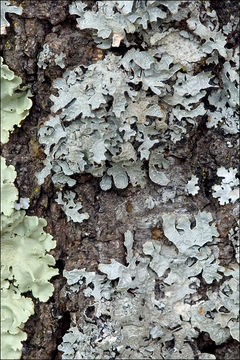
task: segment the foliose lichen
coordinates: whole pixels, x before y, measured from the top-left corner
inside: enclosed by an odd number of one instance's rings
[[[223,178],[221,183],[222,184],[218,185],[217,184],[212,187],[213,191],[213,197],[218,199],[221,206],[230,202],[234,203],[235,201],[239,199],[239,180],[236,176],[239,169],[235,169],[231,168],[227,169],[223,167],[219,167],[221,168],[218,168],[217,173],[218,177]]]
[[[31,94],[30,90],[25,88],[20,88],[20,85],[22,82],[21,78],[15,75],[14,72],[9,69],[7,65],[3,64],[3,60],[0,56],[1,76],[1,143],[3,144],[8,142],[9,136],[9,132],[13,131],[15,125],[20,126],[21,121],[26,118],[32,105],[32,102],[30,98]]]
[[[198,185],[198,181],[199,179],[194,175],[193,174],[191,178],[188,182],[185,188],[185,191],[189,194],[194,196],[195,195],[199,192],[200,187]]]
[[[66,54],[62,53],[58,54],[54,54],[54,53],[51,49],[48,44],[44,44],[43,47],[43,48],[39,55],[38,60],[38,64],[37,62],[38,67],[44,69],[44,70],[48,67],[49,63],[50,63],[54,62],[56,66],[57,65],[59,66],[63,69],[65,66],[63,59],[66,57]]]
[[[88,29],[98,47],[107,50],[105,58],[87,67],[79,66],[66,70],[62,78],[54,81],[55,94],[50,97],[53,103],[51,115],[39,131],[39,141],[45,146],[46,160],[44,169],[37,175],[39,184],[53,171],[52,181],[58,188],[56,201],[72,222],[81,222],[90,216],[86,213],[79,213],[83,206],[73,191],[65,191],[64,186],[71,188],[76,184],[76,174],[90,174],[98,178],[101,189],[106,191],[114,187],[124,189],[130,184],[144,188],[149,180],[158,185],[166,187],[161,202],[174,201],[177,188],[166,188],[171,182],[168,169],[172,166],[166,150],[189,136],[189,129],[197,128],[201,119],[206,119],[206,127],[230,135],[238,134],[239,101],[238,97],[239,79],[239,49],[226,47],[228,34],[237,29],[237,22],[230,23],[221,28],[215,11],[209,10],[209,1],[202,2],[150,0],[108,1],[96,1],[90,8],[84,1],[74,1],[69,7],[69,13],[76,16],[79,29]],[[201,332],[207,332],[215,344],[221,344],[231,338],[239,340],[239,266],[239,241],[236,235],[238,227],[234,225],[228,235],[236,256],[226,267],[219,261],[218,234],[211,212],[200,211],[194,216],[171,213],[162,214],[161,219],[163,233],[169,243],[146,240],[140,253],[134,249],[132,231],[124,233],[126,253],[125,265],[113,259],[110,264],[99,264],[98,269],[101,274],[80,269],[64,272],[68,286],[67,296],[83,290],[84,295],[92,300],[91,312],[87,307],[81,315],[81,322],[73,321],[59,348],[65,359],[97,358],[110,360],[119,358],[216,359],[213,354],[202,353],[191,346]],[[42,229],[47,223],[42,219],[27,216],[20,208],[27,207],[27,200],[16,202],[19,195],[13,183],[16,171],[1,158],[2,223],[2,251],[3,255],[1,284],[2,302],[2,358],[20,358],[22,345],[27,335],[21,330],[33,311],[33,301],[21,294],[28,291],[41,301],[46,301],[52,293],[53,287],[48,280],[58,272],[52,267],[56,262],[48,253],[56,244]],[[3,117],[2,144],[7,142],[10,131],[26,117],[31,106],[30,92],[19,88],[21,80],[1,62]],[[216,174],[223,179],[221,185],[214,185],[212,194],[222,206],[239,198],[237,169],[220,167]],[[38,58],[38,67],[45,69],[52,62],[64,69],[64,54],[56,54],[45,44]],[[194,174],[187,184],[182,186],[182,193],[195,196],[199,191],[198,178]],[[144,204],[145,209],[155,210],[161,200],[148,196]],[[0,9],[21,12],[4,0]],[[208,289],[203,299],[201,290],[204,284]],[[3,19],[4,32],[8,23]],[[182,22],[186,25],[184,30],[179,26]]]
[[[190,5],[183,1],[97,1],[90,11],[82,1],[75,1],[69,8],[70,14],[76,14],[79,29],[90,29],[97,44],[106,49],[119,47],[123,42],[127,49],[122,57],[108,52],[104,59],[85,68],[80,66],[65,72],[62,79],[57,79],[53,84],[59,96],[51,96],[53,114],[39,131],[40,142],[44,145],[47,157],[45,168],[37,175],[39,183],[43,183],[45,177],[53,170],[53,182],[62,187],[67,183],[71,188],[76,182],[71,176],[76,173],[89,173],[96,177],[101,178],[100,185],[103,190],[109,190],[113,184],[118,188],[123,189],[130,183],[134,186],[145,187],[148,177],[158,185],[165,186],[169,181],[164,172],[167,167],[167,160],[164,154],[165,149],[187,136],[187,127],[197,125],[200,117],[209,115],[207,126],[211,128],[210,118],[219,118],[218,113],[222,108],[210,113],[205,106],[207,97],[210,104],[224,107],[228,112],[221,123],[222,128],[229,133],[235,133],[237,128],[237,88],[238,84],[237,61],[237,52],[226,48],[227,41],[226,32],[220,31],[216,13],[205,10],[205,23],[201,22],[199,15],[199,2]],[[224,57],[225,61],[220,80],[213,70],[203,71],[197,70],[203,64],[219,63],[219,57]],[[169,23],[179,23],[183,18],[187,23],[189,30],[178,30],[178,25],[169,27]],[[142,42],[142,50],[136,49],[137,39]],[[192,16],[188,18],[188,5]],[[217,25],[213,27],[212,22]]]
[[[6,13],[14,13],[20,15],[22,14],[22,8],[18,6],[14,5],[12,5],[10,1],[6,0],[2,0],[0,3],[1,25],[1,35],[5,35],[6,33],[6,27],[10,26],[9,22],[8,21],[5,17]]]
[[[191,241],[186,247],[182,248],[177,243],[177,249],[171,245],[162,245],[157,241],[148,241],[143,244],[142,256],[138,253],[134,254],[132,233],[128,230],[124,235],[125,239],[124,244],[127,251],[126,256],[126,266],[112,259],[110,264],[99,264],[98,269],[103,275],[76,269],[64,272],[68,285],[67,295],[83,290],[85,297],[93,297],[93,314],[89,315],[88,308],[82,313],[81,322],[73,322],[74,326],[68,330],[59,349],[63,354],[63,359],[79,359],[89,356],[99,359],[120,358],[160,358],[179,359],[194,358],[191,342],[197,337],[200,331],[208,332],[211,338],[218,344],[224,342],[231,336],[237,338],[237,316],[238,297],[236,293],[238,277],[237,268],[233,263],[227,268],[220,267],[217,260],[218,255],[217,248],[213,238],[218,235],[214,225],[208,226],[211,216],[206,213],[196,215],[196,219],[202,219],[194,229],[189,229],[189,237],[199,240]],[[202,277],[209,284],[222,277],[221,273],[229,277],[227,281],[217,289],[207,291],[208,300],[200,301],[201,297],[198,292]],[[164,232],[171,242],[175,245],[175,232],[166,231],[167,214],[163,218]],[[197,352],[201,359],[215,359],[213,355]],[[178,229],[183,228],[179,223],[189,222],[189,217],[178,218]],[[205,229],[209,229],[206,239],[201,240]],[[173,348],[166,345],[170,341],[174,342]],[[161,297],[157,294],[160,289]]]
[[[27,339],[27,334],[22,330],[27,320],[34,312],[34,305],[31,299],[22,294],[31,291],[33,296],[41,301],[47,301],[53,292],[53,285],[48,281],[54,276],[58,274],[58,270],[54,268],[55,260],[48,252],[55,247],[56,243],[49,234],[45,233],[43,229],[47,224],[46,220],[33,216],[27,216],[24,210],[16,210],[16,207],[21,209],[21,202],[17,206],[18,195],[18,191],[14,184],[16,176],[16,171],[12,165],[7,166],[5,158],[1,157],[1,265],[1,359],[21,359],[22,342]],[[8,142],[8,132],[13,130],[13,124],[19,125],[20,121],[27,116],[30,107],[32,103],[28,97],[29,93],[28,91],[19,90],[21,79],[15,76],[13,72],[5,65],[0,64],[2,68],[1,77],[1,92],[3,107],[3,115],[1,125],[2,143]],[[26,206],[26,200],[23,205]]]
[[[48,281],[54,276],[58,274],[58,270],[53,268],[55,264],[55,259],[47,253],[57,244],[52,239],[51,235],[45,233],[43,229],[46,225],[46,220],[33,216],[27,216],[23,210],[18,211],[14,209],[14,203],[18,197],[18,192],[13,183],[16,177],[16,173],[13,166],[6,166],[5,159],[1,157],[1,171],[2,175],[1,182],[1,265],[1,356],[2,359],[20,359],[22,346],[22,341],[26,340],[27,336],[22,330],[24,324],[34,312],[34,305],[31,299],[20,294],[31,291],[34,297],[46,302],[53,292],[53,285]]]

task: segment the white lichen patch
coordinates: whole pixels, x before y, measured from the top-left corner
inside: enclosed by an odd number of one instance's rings
[[[185,191],[189,194],[195,196],[199,191],[200,187],[198,185],[198,178],[194,175],[193,174],[191,178],[188,182],[185,188]]]
[[[175,31],[172,29],[164,33],[157,33],[150,40],[152,45],[158,45],[156,52],[161,53],[165,53],[173,57],[174,63],[178,63],[182,65],[182,66],[186,66],[188,70],[191,70],[193,66],[191,63],[195,63],[200,61],[206,54],[201,50],[201,43],[197,42],[193,35],[189,33],[182,31]]]
[[[203,212],[199,212],[195,217],[195,225],[191,225],[190,219],[186,216],[177,217],[175,214],[166,214],[162,216],[163,220],[163,227],[165,235],[170,241],[174,243],[180,252],[184,253],[188,253],[189,250],[196,245],[201,247],[207,243],[212,242],[212,236],[217,237],[218,233],[216,228],[214,224],[209,225],[213,219],[211,213]]]
[[[5,35],[6,33],[6,28],[10,26],[9,22],[8,21],[5,17],[6,13],[14,13],[20,15],[22,14],[22,8],[18,6],[12,4],[10,1],[6,0],[1,0],[0,4],[1,24],[1,35]]]
[[[42,183],[44,177],[53,169],[55,173],[53,177],[54,183],[61,184],[67,183],[71,187],[75,182],[70,176],[76,173],[89,173],[97,177],[102,177],[101,188],[108,190],[112,185],[112,179],[115,186],[122,189],[127,187],[129,182],[134,186],[144,187],[146,182],[146,173],[143,167],[143,161],[149,159],[149,171],[151,180],[163,186],[167,181],[164,171],[167,162],[159,150],[151,151],[152,147],[159,143],[158,134],[164,133],[167,128],[165,121],[166,116],[159,103],[158,96],[148,97],[145,91],[135,92],[131,85],[131,81],[126,72],[121,69],[122,64],[128,69],[135,64],[135,69],[155,65],[155,59],[147,52],[135,53],[133,59],[130,53],[123,58],[112,55],[107,56],[104,60],[90,66],[84,74],[80,67],[65,73],[64,79],[55,80],[55,86],[59,91],[59,96],[50,96],[54,103],[53,109],[54,113],[61,109],[61,114],[50,118],[39,131],[40,140],[45,146],[45,151],[48,156],[46,166],[38,176],[38,180]],[[162,71],[168,70],[171,60],[165,61],[163,57],[159,64],[158,69]],[[144,83],[151,87],[159,84],[148,83],[149,76],[143,68],[142,79],[135,79],[139,82],[144,78]],[[138,56],[149,54],[149,65],[143,65]],[[173,65],[168,75],[164,75],[167,80],[176,70]],[[111,108],[106,110],[110,96],[113,100]],[[136,65],[134,61],[138,62],[142,65]],[[157,170],[157,167],[162,168],[162,171]]]
[[[15,202],[14,205],[15,210],[25,209],[25,210],[29,208],[30,203],[30,199],[28,198],[20,198],[19,201]]]
[[[219,185],[215,185],[212,187],[213,191],[213,196],[214,198],[218,198],[220,205],[224,205],[229,203],[230,202],[234,203],[235,202],[239,199],[239,180],[236,176],[238,170],[236,169],[231,168],[227,169],[223,167],[219,167],[221,168],[218,168],[217,173],[218,177],[223,178],[221,184]]]

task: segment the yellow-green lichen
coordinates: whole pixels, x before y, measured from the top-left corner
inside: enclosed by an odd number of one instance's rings
[[[15,75],[14,72],[9,69],[7,65],[3,64],[3,60],[4,59],[0,58],[1,72],[1,143],[6,143],[9,138],[9,132],[13,131],[15,125],[19,126],[22,120],[26,118],[32,105],[32,102],[30,98],[31,94],[30,90],[24,88],[20,89],[20,85],[22,82],[21,78]]]

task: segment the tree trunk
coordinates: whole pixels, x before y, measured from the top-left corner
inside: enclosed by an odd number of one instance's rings
[[[90,301],[81,293],[76,294],[69,299],[65,296],[66,280],[63,276],[63,270],[81,269],[85,267],[87,271],[96,271],[99,263],[109,263],[112,258],[121,263],[125,263],[124,233],[129,229],[134,232],[134,249],[140,251],[144,242],[151,239],[168,242],[162,231],[160,218],[163,213],[186,213],[192,216],[199,211],[211,212],[220,235],[219,258],[224,267],[231,262],[234,256],[234,250],[227,233],[236,225],[236,204],[220,205],[218,201],[211,196],[212,186],[219,181],[216,174],[219,167],[238,168],[238,146],[228,147],[226,143],[226,136],[223,132],[206,128],[206,117],[202,119],[197,126],[191,129],[187,137],[169,147],[169,155],[172,159],[171,170],[168,174],[174,182],[177,190],[178,184],[187,183],[193,173],[199,178],[200,192],[195,196],[184,197],[180,194],[180,200],[163,202],[152,209],[144,209],[144,201],[151,196],[155,199],[162,199],[165,189],[148,180],[145,189],[134,188],[130,184],[125,190],[112,189],[106,192],[100,189],[99,180],[90,175],[75,175],[77,183],[73,190],[83,199],[83,210],[89,214],[89,220],[79,224],[68,221],[64,213],[56,202],[56,190],[49,175],[41,187],[37,181],[36,175],[43,167],[45,156],[43,147],[39,144],[38,131],[51,114],[52,103],[49,96],[54,93],[53,81],[61,77],[66,69],[81,65],[86,67],[104,58],[106,51],[98,49],[92,38],[91,33],[77,28],[75,16],[68,15],[69,0],[24,0],[23,5],[23,12],[21,16],[13,14],[8,15],[11,25],[3,37],[2,52],[5,63],[19,76],[23,79],[23,84],[30,86],[33,96],[33,106],[28,117],[24,121],[11,135],[8,143],[2,147],[2,155],[6,158],[8,163],[15,166],[17,173],[16,183],[20,197],[30,197],[30,206],[26,214],[45,218],[48,224],[46,229],[57,242],[57,246],[51,253],[55,258],[59,273],[52,281],[55,289],[54,293],[47,303],[40,303],[33,298],[35,305],[35,313],[26,324],[24,328],[28,335],[28,339],[24,344],[22,359],[62,359],[58,347],[76,315],[77,319]],[[193,345],[200,351],[215,354],[217,359],[235,359],[239,358],[237,342],[231,338],[228,343],[217,345],[211,340],[207,333],[201,333]],[[238,7],[236,1],[220,1],[211,0],[211,6],[217,12],[221,26],[228,24],[231,14],[235,20],[238,16]],[[47,43],[56,54],[66,53],[64,70],[51,61],[45,70],[37,65],[40,52]],[[228,37],[230,46],[236,46],[239,36],[235,33]],[[236,139],[237,135],[228,135],[227,139],[233,143]],[[120,47],[115,53],[121,55],[126,50]],[[206,294],[207,284],[202,289],[202,293]],[[88,1],[89,9],[95,1]]]

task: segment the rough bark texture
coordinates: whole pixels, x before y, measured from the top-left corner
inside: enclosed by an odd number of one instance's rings
[[[37,58],[44,44],[49,44],[56,53],[63,51],[67,56],[66,68],[81,64],[87,66],[104,56],[104,52],[98,49],[87,32],[78,30],[76,26],[75,17],[68,15],[69,0],[25,0],[22,16],[8,15],[11,25],[3,39],[1,51],[7,65],[19,76],[23,79],[23,83],[32,86],[33,104],[30,114],[20,127],[11,135],[9,143],[2,147],[2,155],[7,159],[7,163],[15,166],[17,173],[16,185],[19,189],[20,197],[29,197],[31,201],[27,214],[45,218],[49,224],[45,230],[52,234],[57,243],[57,248],[51,252],[56,259],[60,274],[52,280],[56,291],[47,303],[39,303],[34,299],[35,313],[26,324],[24,329],[28,334],[28,338],[24,345],[22,359],[61,359],[61,354],[57,348],[70,325],[72,316],[83,309],[87,301],[81,293],[70,300],[65,296],[65,280],[62,275],[63,269],[85,268],[89,271],[96,270],[98,262],[108,262],[112,257],[124,264],[125,254],[123,243],[123,233],[128,229],[135,229],[135,245],[139,250],[144,241],[151,238],[164,240],[159,223],[160,214],[165,211],[177,211],[184,207],[190,215],[200,210],[208,210],[213,214],[221,239],[221,262],[228,265],[233,256],[233,249],[227,238],[228,231],[233,227],[236,217],[232,203],[220,208],[218,201],[210,196],[211,186],[215,183],[217,167],[223,166],[237,168],[239,155],[237,147],[227,148],[223,133],[205,128],[205,118],[186,140],[179,143],[173,149],[169,148],[169,153],[174,155],[175,170],[171,175],[177,183],[179,175],[187,182],[187,175],[194,172],[200,180],[201,191],[194,200],[190,197],[186,203],[163,204],[161,209],[143,210],[142,200],[146,194],[157,196],[162,194],[162,188],[149,182],[145,190],[136,189],[129,186],[126,191],[113,190],[106,192],[101,191],[98,180],[90,176],[78,176],[74,190],[83,200],[84,210],[90,214],[90,220],[78,225],[67,221],[66,217],[55,201],[56,192],[49,176],[42,186],[38,186],[35,174],[42,169],[45,156],[38,142],[38,130],[51,113],[49,96],[53,91],[52,84],[54,79],[61,77],[64,70],[57,66],[50,65],[46,71],[37,67]],[[203,332],[196,342],[196,346],[202,351],[215,354],[218,359],[239,359],[238,344],[233,340],[226,344],[218,346]],[[237,16],[238,7],[236,1],[225,1],[223,6],[222,2],[212,0],[211,5],[217,12],[222,25],[228,22],[230,14]],[[233,34],[229,39],[230,46],[236,46],[239,34]]]

